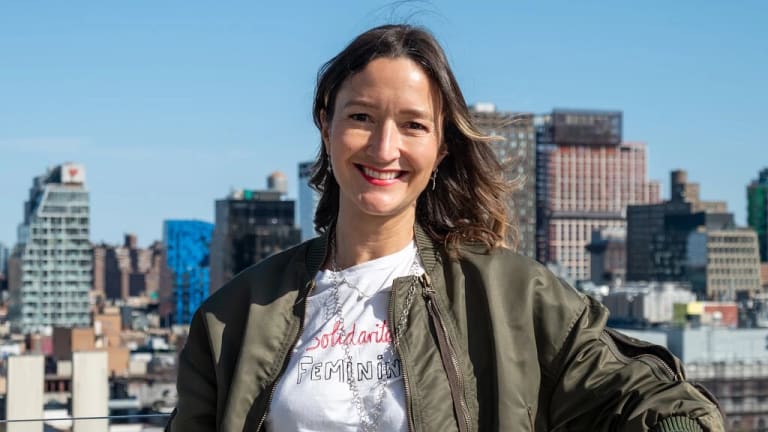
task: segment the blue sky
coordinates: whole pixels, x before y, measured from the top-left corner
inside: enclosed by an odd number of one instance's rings
[[[311,100],[317,69],[357,34],[374,25],[403,20],[429,27],[444,45],[468,102],[494,102],[499,109],[543,113],[555,108],[619,109],[624,112],[624,140],[647,142],[649,151],[649,177],[662,181],[665,197],[669,170],[686,168],[692,181],[700,182],[704,199],[726,200],[740,223],[745,224],[746,186],[768,162],[768,144],[764,130],[768,89],[768,2],[663,1],[633,2],[597,1],[394,2],[206,2],[137,0],[128,2],[0,2],[0,243],[14,244],[31,178],[66,160],[85,163],[91,197],[92,241],[120,242],[124,232],[137,233],[143,246],[160,237],[164,218],[213,219],[214,200],[225,196],[232,187],[264,188],[267,174],[278,169],[289,176],[291,196],[296,197],[297,162],[313,158],[320,142],[311,120]]]

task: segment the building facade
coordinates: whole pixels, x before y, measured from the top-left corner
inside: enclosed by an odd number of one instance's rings
[[[667,282],[663,283],[650,282],[652,283],[631,283],[616,288],[600,300],[610,310],[609,325],[616,325],[624,327],[646,327],[654,325],[669,323],[673,321],[675,309],[675,304],[687,304],[696,300],[695,296],[687,285]]]
[[[716,397],[725,415],[726,431],[754,431],[761,432],[768,431],[768,361],[763,360],[756,362],[732,361],[709,362],[703,363],[690,363],[686,365],[687,378],[702,385]]]
[[[0,291],[3,291],[7,289],[8,270],[9,250],[4,244],[0,242]]]
[[[89,293],[92,286],[92,254],[89,236],[90,219],[89,194],[85,186],[85,169],[81,164],[67,163],[49,169],[46,173],[35,178],[24,207],[24,219],[18,230],[18,245],[14,251],[15,259],[11,260],[11,264],[17,266],[16,276],[9,279],[10,306],[9,311],[12,327],[24,333],[36,332],[52,326],[69,327],[90,325]]]
[[[586,247],[590,242],[592,231],[604,228],[622,229],[626,226],[626,207],[631,204],[643,204],[659,202],[659,184],[646,179],[646,146],[642,143],[622,143],[622,112],[612,112],[577,110],[556,110],[536,119],[537,146],[536,155],[537,197],[537,259],[542,262],[556,262],[568,269],[575,280],[588,280],[591,273],[590,257]]]
[[[319,199],[319,193],[310,186],[310,181],[313,170],[314,160],[307,162],[303,162],[298,164],[298,204],[296,220],[298,221],[301,232],[301,240],[303,241],[315,237],[317,234],[314,227],[314,217]]]
[[[751,182],[747,189],[748,208],[747,209],[747,224],[756,231],[760,250],[760,258],[761,262],[768,262],[768,167],[760,171],[757,179]]]
[[[626,270],[626,229],[622,227],[614,228],[606,228],[592,230],[591,241],[587,246],[587,250],[590,254],[590,273],[592,282],[599,285],[605,284],[609,284],[625,280]]]
[[[688,236],[687,251],[688,258],[686,271],[695,291],[706,293],[706,298],[734,301],[738,299],[753,298],[757,294],[762,292],[757,234],[751,229],[708,230],[704,227],[700,227]]]
[[[210,250],[211,292],[213,292],[239,272],[273,254],[300,243],[301,233],[294,223],[295,205],[294,201],[282,199],[282,192],[270,190],[238,190],[231,193],[228,198],[216,201],[216,217]]]
[[[210,292],[210,267],[209,252],[214,228],[213,224],[207,222],[190,220],[166,220],[163,226],[163,242],[166,252],[167,264],[170,274],[172,283],[171,292],[171,301],[173,305],[173,322],[177,324],[189,324],[194,313]]]
[[[670,200],[663,203],[648,205],[632,205],[628,207],[627,226],[627,279],[634,281],[668,281],[691,282],[696,293],[703,298],[708,296],[706,286],[706,273],[701,264],[708,257],[706,236],[692,235],[697,232],[705,232],[731,230],[735,228],[733,215],[727,212],[725,203],[718,201],[700,201],[699,196],[699,185],[695,183],[688,183],[686,171],[678,170],[671,173],[670,192]],[[695,250],[688,248],[696,246]]]
[[[499,138],[492,143],[496,154],[503,166],[506,180],[512,184],[514,191],[509,198],[507,207],[511,218],[510,225],[515,228],[510,233],[509,243],[517,248],[520,254],[536,259],[536,145],[533,114],[496,111],[495,105],[485,103],[475,105],[470,109],[474,123],[484,134]]]
[[[158,300],[165,263],[165,250],[159,242],[155,242],[147,248],[140,248],[135,235],[125,234],[123,246],[117,246],[102,244],[93,246],[93,282],[94,292],[106,299],[113,300],[126,300],[130,297],[146,296]]]

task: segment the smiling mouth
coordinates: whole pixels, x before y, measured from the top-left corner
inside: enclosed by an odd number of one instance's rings
[[[403,176],[407,171],[395,170],[391,170],[383,171],[377,170],[361,165],[355,164],[356,168],[365,176],[372,179],[385,181],[389,180],[393,180]]]

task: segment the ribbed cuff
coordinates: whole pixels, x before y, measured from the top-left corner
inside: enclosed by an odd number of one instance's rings
[[[704,432],[703,428],[696,420],[683,416],[675,416],[662,419],[653,429],[653,432]]]

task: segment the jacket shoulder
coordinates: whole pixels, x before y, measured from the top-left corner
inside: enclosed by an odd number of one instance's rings
[[[302,272],[306,273],[306,257],[310,247],[316,239],[310,239],[300,244],[272,255],[248,267],[240,272],[214,292],[200,305],[201,312],[214,312],[248,305],[255,289],[262,295],[278,295],[277,282],[288,272],[293,272],[300,276]]]
[[[533,282],[533,287],[540,285],[565,285],[572,291],[576,291],[550,271],[547,267],[537,261],[505,247],[498,247],[488,250],[480,246],[466,245],[460,249],[459,261],[475,265],[479,268],[501,278],[508,275],[516,282]]]

